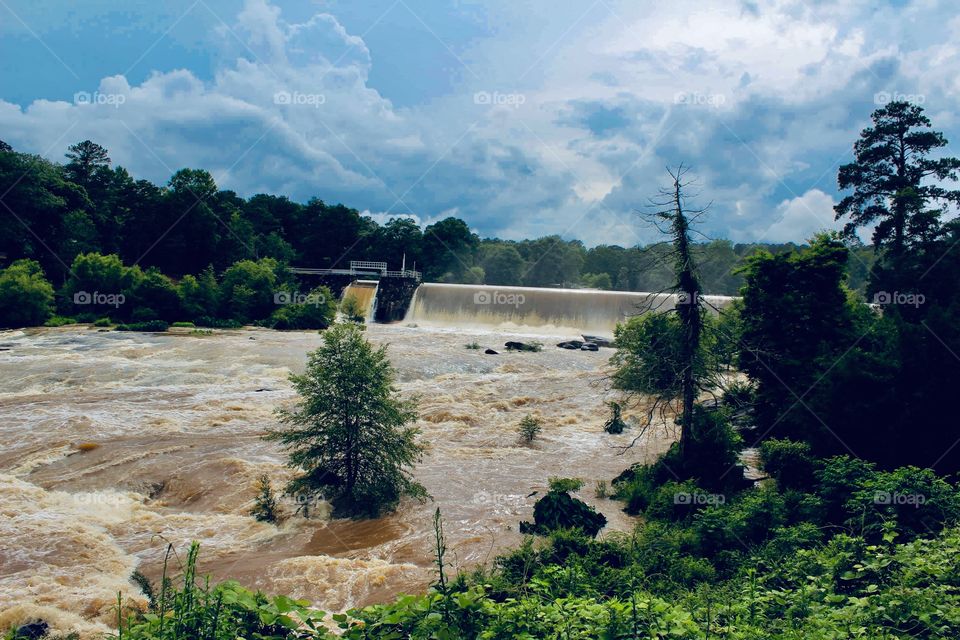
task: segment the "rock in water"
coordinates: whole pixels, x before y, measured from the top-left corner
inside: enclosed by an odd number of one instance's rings
[[[497,355],[500,353],[490,348],[487,348],[484,352],[485,354],[492,355]]]
[[[583,344],[580,348],[580,350],[585,351],[598,351],[599,347],[597,344],[588,342]]]
[[[578,340],[569,340],[557,344],[557,347],[565,349],[574,350],[580,350],[584,343]]]
[[[38,621],[23,625],[16,629],[13,636],[19,640],[38,640],[47,636],[49,629],[49,625],[43,620]]]
[[[582,338],[588,343],[592,343],[600,347],[606,347],[611,348],[615,347],[614,341],[611,339],[597,336],[583,335]]]

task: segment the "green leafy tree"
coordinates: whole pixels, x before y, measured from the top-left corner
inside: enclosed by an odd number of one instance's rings
[[[8,267],[0,271],[0,327],[22,327],[42,325],[53,313],[54,305],[54,291],[52,286],[45,278],[41,267],[36,261],[23,259],[14,262]]]
[[[251,515],[257,520],[263,522],[276,523],[279,517],[279,506],[268,475],[264,474],[259,477],[257,484],[257,493],[254,506],[251,510]]]
[[[483,253],[482,264],[485,274],[485,283],[495,285],[521,285],[525,263],[517,248],[511,244],[497,243],[485,248]]]
[[[424,447],[416,442],[418,430],[408,425],[416,418],[414,401],[400,399],[393,385],[396,374],[387,357],[386,347],[373,348],[355,323],[338,324],[323,333],[323,346],[308,354],[306,373],[290,377],[301,399],[293,410],[280,410],[279,415],[283,426],[266,437],[281,443],[289,453],[289,465],[302,472],[287,485],[287,494],[308,497],[322,497],[331,501],[337,514],[353,516],[374,516],[395,508],[402,496],[425,497],[425,489],[411,478],[411,468],[421,457]]]
[[[219,287],[213,267],[210,265],[201,272],[199,276],[185,275],[178,284],[178,291],[181,301],[183,312],[187,318],[194,321],[202,317],[213,317],[217,315],[219,300]]]
[[[241,322],[251,322],[261,320],[270,316],[276,308],[274,294],[278,292],[278,276],[279,264],[273,259],[265,258],[257,261],[247,260],[239,261],[229,267],[224,273],[219,289],[221,300],[221,308],[232,318]],[[288,292],[281,292],[290,296],[293,292]]]

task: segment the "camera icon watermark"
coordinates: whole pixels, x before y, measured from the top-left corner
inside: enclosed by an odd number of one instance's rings
[[[700,294],[697,292],[689,292],[681,291],[676,293],[676,305],[684,305],[697,304],[700,300]]]
[[[911,293],[879,291],[874,294],[873,303],[879,305],[892,305],[890,304],[913,306],[916,308],[925,303],[925,295],[918,293]]]
[[[118,108],[126,102],[126,97],[124,94],[104,93],[97,91],[91,93],[89,92],[81,91],[74,94],[73,99],[75,105],[108,105]]]
[[[925,94],[905,94],[894,91],[894,92],[881,91],[874,94],[874,103],[879,106],[883,106],[895,101],[908,102],[919,105],[925,104]]]
[[[717,93],[687,92],[677,92],[674,96],[674,104],[680,105],[704,106],[718,108],[726,103],[726,95]]]
[[[273,99],[274,104],[278,105],[297,106],[310,106],[317,108],[325,104],[326,99],[324,94],[294,92],[284,91],[279,91],[274,94]]]
[[[325,296],[317,293],[310,293],[304,294],[299,292],[283,291],[274,292],[274,304],[281,305],[310,305],[319,306],[325,303]]]
[[[712,494],[697,492],[678,492],[674,494],[674,505],[710,506],[721,505],[725,504],[725,496],[722,494]]]
[[[73,303],[76,305],[89,305],[112,306],[116,308],[125,303],[125,296],[121,293],[116,294],[112,293],[108,294],[95,291],[91,293],[86,291],[76,291],[73,296]]]
[[[478,105],[495,106],[505,106],[517,108],[526,103],[526,98],[525,94],[519,93],[507,93],[482,91],[474,93],[473,102]]]
[[[917,509],[926,502],[926,497],[922,494],[906,494],[894,492],[879,491],[874,494],[874,505],[889,505],[896,506],[903,505],[912,506]]]
[[[479,305],[484,305],[511,306],[518,308],[525,304],[525,295],[517,293],[507,293],[494,290],[494,291],[481,290],[473,294],[474,304]]]

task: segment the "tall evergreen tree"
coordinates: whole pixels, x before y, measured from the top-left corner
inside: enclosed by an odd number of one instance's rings
[[[289,464],[302,472],[287,485],[287,493],[303,498],[322,497],[331,501],[337,514],[353,516],[374,516],[394,508],[403,496],[425,497],[425,489],[411,478],[410,469],[421,457],[424,447],[416,442],[418,430],[408,425],[416,418],[414,401],[400,399],[393,385],[396,373],[387,358],[386,347],[373,348],[356,324],[344,323],[323,332],[323,346],[308,354],[306,373],[290,376],[301,400],[294,409],[278,412],[284,427],[269,434],[266,438],[282,443],[289,453]]]

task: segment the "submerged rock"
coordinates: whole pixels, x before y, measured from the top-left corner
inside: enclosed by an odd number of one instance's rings
[[[512,350],[536,352],[541,350],[541,345],[538,343],[526,343],[514,341],[506,341],[505,346],[508,350]]]
[[[585,351],[598,351],[599,347],[597,344],[588,342],[583,344],[580,348],[580,350]]]
[[[565,349],[574,350],[580,350],[584,343],[578,340],[568,340],[557,344],[557,347]]]
[[[485,354],[492,355],[497,355],[500,353],[490,348],[487,348],[484,352]]]
[[[47,622],[41,620],[22,625],[14,632],[13,637],[19,640],[38,640],[47,636],[49,630],[49,626]]]

